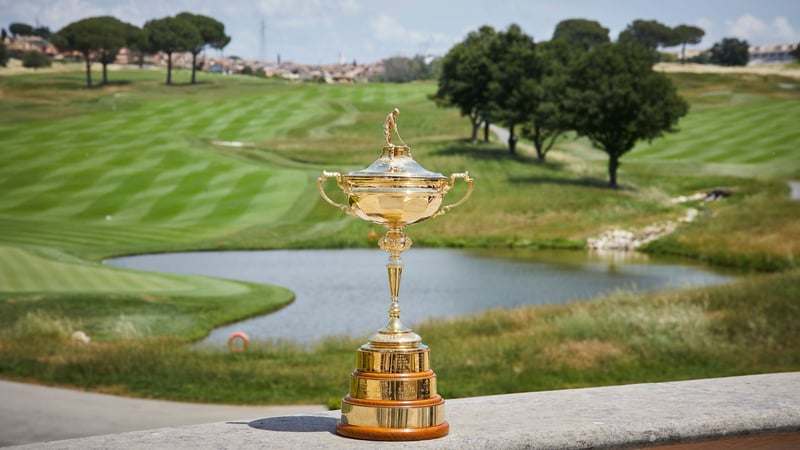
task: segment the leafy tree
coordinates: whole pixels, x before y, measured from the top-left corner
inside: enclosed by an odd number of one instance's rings
[[[164,18],[151,20],[145,23],[144,28],[147,33],[151,48],[158,51],[162,51],[167,54],[168,67],[166,84],[171,85],[171,76],[172,64],[171,57],[174,52],[184,52],[191,51],[196,47],[197,43],[202,41],[202,37],[193,24],[189,21],[185,19],[176,17],[166,17]]]
[[[490,86],[494,111],[493,116],[500,120],[509,130],[508,144],[510,153],[515,155],[517,138],[515,131],[515,127],[527,121],[537,103],[537,94],[539,89],[540,69],[536,52],[536,46],[532,37],[524,33],[518,25],[512,23],[506,31],[499,33],[494,41],[492,55],[496,62],[494,79]]]
[[[143,67],[145,54],[150,53],[150,44],[145,30],[133,25],[129,25],[126,30],[125,36],[126,46],[129,52],[137,56],[139,68]]]
[[[664,132],[673,132],[679,118],[687,113],[688,105],[677,93],[669,78],[663,74],[653,71],[647,53],[637,46],[620,43],[602,45],[583,55],[572,69],[566,92],[565,111],[572,127],[578,134],[589,138],[593,145],[608,154],[609,186],[617,188],[617,170],[620,164],[619,159],[633,148],[637,141],[644,139],[650,140],[662,136]]]
[[[87,83],[88,88],[92,88],[91,67],[91,55],[96,55],[97,59],[103,66],[103,83],[108,83],[107,70],[107,65],[113,61],[120,49],[126,45],[126,36],[131,25],[110,16],[100,16],[83,19],[69,24],[52,36],[52,41],[57,48],[62,51],[76,51],[81,53],[84,57],[86,65]]]
[[[228,36],[224,36],[226,37],[220,41],[215,43],[211,45],[212,48],[222,51],[226,45],[227,46],[230,42],[232,37]],[[280,59],[279,56],[281,55],[278,55],[278,60]]]
[[[527,123],[523,127],[521,134],[532,141],[536,150],[539,161],[544,162],[547,154],[552,148],[558,137],[567,131],[570,126],[564,111],[564,96],[568,80],[570,67],[582,52],[576,50],[572,44],[564,40],[554,40],[536,45],[536,51],[540,67],[532,95],[530,97],[530,110]]]
[[[674,30],[678,43],[682,46],[681,53],[681,62],[685,64],[685,50],[686,44],[699,44],[705,34],[704,30],[698,27],[689,25],[678,25]]]
[[[43,53],[37,50],[28,50],[23,53],[21,58],[23,67],[36,69],[43,67],[48,67],[52,64],[50,57]]]
[[[33,34],[33,28],[31,25],[23,23],[16,22],[9,25],[9,31],[15,38],[18,36],[28,36]]]
[[[42,26],[34,28],[31,32],[31,35],[33,35],[41,37],[42,39],[49,40],[52,34],[51,29],[50,31],[49,27],[43,26]]]
[[[422,68],[421,61],[402,56],[390,57],[384,61],[384,68],[383,79],[384,81],[401,83],[408,82],[419,79],[421,74]]]
[[[749,60],[749,55],[748,51],[749,45],[746,40],[739,40],[735,38],[725,38],[720,42],[714,44],[710,51],[709,63],[725,66],[746,66]]]
[[[483,26],[478,30],[469,33],[465,40],[457,44],[450,49],[442,61],[441,74],[439,78],[437,92],[430,97],[441,107],[457,107],[462,116],[466,116],[470,119],[472,126],[471,140],[476,142],[478,130],[482,122],[488,123],[493,106],[491,97],[489,93],[495,70],[495,64],[491,57],[493,42],[497,37],[496,31],[491,26]]]
[[[558,23],[552,37],[552,41],[563,41],[584,50],[588,50],[598,45],[609,42],[609,29],[603,27],[599,22],[585,19],[567,19]]]
[[[638,19],[627,26],[627,28],[621,32],[618,38],[618,42],[629,44],[638,44],[648,51],[653,62],[658,61],[659,57],[657,51],[658,47],[671,47],[680,43],[676,32],[671,28],[655,20],[644,20]]]
[[[436,80],[441,75],[442,57],[426,57],[418,54],[414,59],[420,61],[422,67],[422,71],[420,75],[420,80]],[[354,59],[354,66],[356,65]]]
[[[797,43],[794,48],[790,53],[796,60],[800,60],[800,43]]]
[[[195,40],[189,50],[192,54],[192,64],[191,85],[196,83],[195,74],[197,66],[197,55],[207,46],[211,46],[214,48],[221,49],[230,42],[230,36],[225,35],[224,24],[208,16],[192,14],[187,12],[182,12],[175,17],[178,19],[185,20],[194,26],[198,33],[199,39]]]
[[[6,67],[9,57],[8,49],[4,42],[0,41],[0,66],[5,67]]]

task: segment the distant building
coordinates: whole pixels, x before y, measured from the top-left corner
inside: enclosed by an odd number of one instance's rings
[[[768,44],[766,45],[752,45],[748,47],[749,60],[748,65],[779,64],[790,63],[796,59],[790,53],[796,48],[798,44]],[[709,49],[695,49],[686,49],[685,56],[687,60],[699,57],[709,53]],[[678,60],[681,58],[681,50],[671,52]]]
[[[770,44],[766,45],[753,45],[748,48],[749,58],[749,64],[751,65],[788,63],[794,61],[795,58],[790,54],[797,46],[797,44]]]
[[[54,56],[58,54],[58,50],[48,41],[38,36],[18,36],[14,38],[9,36],[6,41],[7,48],[10,53],[21,53],[32,50],[41,52],[50,56]]]

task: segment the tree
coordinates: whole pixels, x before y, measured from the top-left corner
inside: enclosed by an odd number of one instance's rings
[[[695,45],[700,43],[705,33],[704,30],[698,27],[689,25],[678,25],[674,30],[678,43],[682,46],[681,53],[681,63],[685,63],[685,50],[686,44],[691,44]]]
[[[673,29],[655,20],[644,20],[638,19],[627,26],[627,28],[621,32],[618,38],[618,42],[629,44],[638,44],[648,51],[652,62],[658,61],[659,57],[657,51],[658,47],[670,47],[679,44],[678,36]]]
[[[466,116],[470,119],[472,126],[471,139],[474,143],[477,139],[477,132],[482,122],[490,120],[492,106],[489,91],[495,69],[495,65],[491,58],[491,51],[493,42],[497,37],[496,31],[491,26],[483,26],[478,30],[469,33],[465,40],[457,44],[450,49],[442,61],[441,74],[439,78],[437,92],[430,97],[441,107],[457,107],[462,116]]]
[[[103,83],[108,83],[107,70],[107,65],[113,61],[121,48],[126,45],[126,36],[131,25],[110,16],[100,16],[83,19],[69,24],[52,36],[52,42],[60,51],[76,51],[81,53],[84,57],[86,65],[87,87],[92,88],[91,67],[92,54],[96,56],[98,61],[103,65]]]
[[[200,34],[191,22],[187,20],[175,17],[166,17],[164,18],[151,20],[145,23],[144,28],[147,33],[151,48],[155,50],[162,51],[167,54],[167,59],[168,67],[166,82],[167,86],[171,84],[172,57],[172,53],[192,51],[195,47],[202,39]]]
[[[384,61],[383,81],[400,83],[409,82],[420,78],[422,67],[418,60],[411,59],[403,56],[390,57]]]
[[[609,29],[602,27],[599,22],[585,19],[567,19],[558,23],[552,37],[552,41],[563,41],[573,46],[585,50],[589,50],[598,45],[609,42]]]
[[[619,159],[633,148],[637,141],[644,139],[650,140],[662,136],[664,132],[673,132],[679,118],[687,113],[688,105],[677,93],[670,80],[663,74],[653,71],[647,53],[641,48],[623,43],[603,45],[583,55],[570,72],[565,101],[565,111],[572,128],[580,135],[589,138],[593,145],[608,154],[609,186],[616,188]]]
[[[135,55],[138,60],[138,64],[141,69],[143,67],[145,54],[150,53],[150,47],[148,38],[145,30],[133,25],[129,25],[126,30],[125,35],[126,46],[129,52]]]
[[[50,31],[49,27],[43,26],[38,26],[40,27],[33,28],[31,32],[31,35],[38,36],[45,40],[49,40],[52,34],[51,29]]]
[[[15,22],[9,25],[9,31],[13,37],[22,36],[30,36],[33,32],[33,27],[28,24]]]
[[[197,56],[207,45],[221,50],[230,40],[230,36],[225,35],[224,24],[210,17],[202,15],[197,15],[186,12],[182,12],[175,17],[186,21],[192,24],[197,31],[199,38],[193,42],[189,50],[192,54],[192,64],[191,85],[196,83],[195,74],[197,66]]]
[[[5,67],[6,67],[9,57],[9,55],[7,47],[3,41],[0,41],[0,66]]]
[[[564,40],[554,40],[536,45],[536,50],[540,68],[533,94],[530,98],[530,111],[527,123],[523,126],[521,134],[532,141],[536,150],[539,162],[544,162],[547,154],[552,148],[558,137],[567,131],[570,126],[566,118],[564,110],[564,96],[568,79],[570,67],[581,53],[570,43]]]
[[[509,129],[508,147],[511,154],[515,154],[517,138],[515,131],[515,127],[528,121],[533,109],[537,103],[537,93],[539,89],[540,69],[536,52],[536,46],[532,37],[524,33],[518,25],[512,23],[505,32],[500,32],[493,42],[492,56],[495,61],[493,81],[490,85],[490,93],[492,97],[493,115]]]
[[[52,64],[50,57],[43,53],[37,50],[28,50],[23,53],[21,57],[23,67],[37,69],[41,67],[48,67]]]
[[[725,66],[746,66],[749,60],[748,45],[747,41],[734,38],[724,38],[721,42],[715,43],[710,51],[709,63]]]
[[[796,60],[800,60],[800,43],[797,43],[794,48],[790,53]]]

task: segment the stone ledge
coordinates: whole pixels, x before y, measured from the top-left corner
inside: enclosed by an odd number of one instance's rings
[[[13,448],[61,449],[120,448],[161,448],[180,449],[217,448],[295,448],[299,449],[328,448],[419,448],[442,449],[465,448],[495,449],[518,448],[596,448],[641,446],[786,432],[800,432],[800,372],[747,376],[527,393],[448,400],[446,416],[451,426],[451,433],[442,439],[407,443],[381,443],[352,440],[333,434],[339,411],[158,429],[26,445]]]

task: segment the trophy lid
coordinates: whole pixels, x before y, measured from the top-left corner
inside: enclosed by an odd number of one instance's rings
[[[411,154],[410,146],[385,145],[382,150],[381,156],[368,167],[362,170],[350,172],[346,177],[386,177],[411,178],[438,179],[445,179],[446,177],[440,173],[430,172],[417,163]]]

